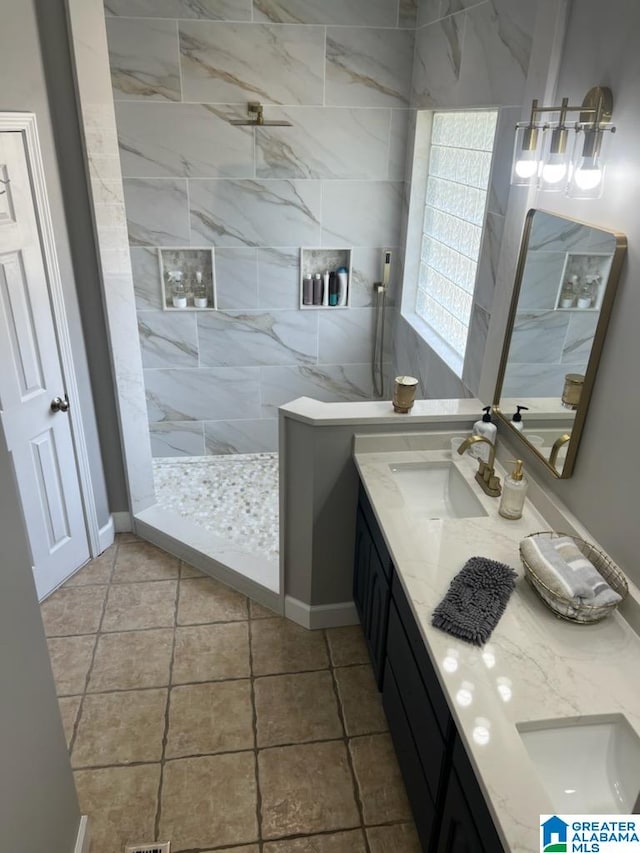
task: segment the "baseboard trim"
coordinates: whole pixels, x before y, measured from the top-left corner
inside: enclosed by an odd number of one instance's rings
[[[104,552],[109,546],[113,544],[115,537],[115,529],[113,516],[110,516],[108,523],[99,529],[98,537],[99,547],[99,554]],[[95,558],[98,554],[93,554]]]
[[[89,853],[90,845],[90,841],[88,817],[89,816],[83,815],[81,817],[74,849],[74,853]]]
[[[312,630],[336,627],[341,627],[359,624],[360,622],[354,602],[340,602],[328,605],[309,605],[287,595],[285,599],[285,616],[303,627]]]
[[[113,512],[111,517],[112,517],[115,530],[116,533],[133,532],[132,515],[128,512]]]

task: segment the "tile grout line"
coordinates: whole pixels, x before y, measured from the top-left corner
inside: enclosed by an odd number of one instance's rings
[[[85,683],[74,724],[72,736],[69,742],[68,750],[70,763],[75,745],[80,724],[84,708],[84,704],[90,680],[94,667],[98,644],[101,633],[101,628],[106,610],[109,591],[115,570],[120,548],[120,542],[116,538],[113,543],[116,545],[108,581],[102,605],[101,612],[96,632],[91,659],[85,678]]]
[[[259,757],[258,744],[257,711],[255,696],[255,680],[253,658],[252,640],[253,636],[250,603],[247,597],[249,666],[250,676],[250,686],[252,709],[252,724],[254,739],[254,768],[256,784],[256,813],[258,836],[258,845],[260,853],[263,851],[262,821],[262,796],[260,783],[258,757]]]
[[[162,749],[160,761],[160,774],[157,793],[157,800],[154,827],[154,839],[159,842],[159,834],[161,818],[164,771],[166,760],[166,752],[169,730],[170,711],[172,684],[173,668],[175,657],[176,639],[180,590],[184,563],[181,559],[178,564],[178,580],[176,584],[176,591],[174,605],[173,636],[169,668],[167,692],[165,711],[165,720],[162,743]]]
[[[350,739],[347,733],[347,727],[342,705],[341,698],[335,673],[334,663],[330,645],[326,629],[322,629],[329,662],[329,668],[339,716],[343,730],[343,742],[345,746],[347,761],[351,774],[354,797],[360,820],[360,827],[363,838],[366,853],[371,853],[370,847],[365,829],[365,825],[362,801],[352,755],[349,747]]]

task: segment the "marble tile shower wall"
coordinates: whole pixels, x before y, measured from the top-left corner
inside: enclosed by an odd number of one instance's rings
[[[415,54],[412,81],[412,105],[418,109],[450,109],[499,107],[499,115],[489,195],[463,374],[461,379],[430,349],[408,323],[398,314],[396,327],[393,363],[397,371],[413,373],[420,378],[424,395],[431,398],[465,397],[477,394],[492,308],[496,273],[502,238],[509,187],[509,177],[514,125],[519,119],[531,52],[537,3],[525,0],[418,0]]]
[[[417,0],[105,0],[105,13],[152,445],[155,456],[196,455],[277,449],[277,406],[302,394],[329,401],[371,399],[370,361],[374,318],[372,283],[379,277],[382,247],[400,248]],[[162,312],[157,252],[158,246],[214,246],[218,312]],[[299,247],[354,247],[351,306],[348,311],[300,311],[299,306]],[[266,118],[291,121],[291,127],[236,128],[228,119],[245,118],[247,101],[262,101]]]

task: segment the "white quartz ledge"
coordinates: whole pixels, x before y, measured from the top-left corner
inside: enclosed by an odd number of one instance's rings
[[[516,729],[516,723],[622,713],[640,735],[640,691],[637,684],[640,639],[620,612],[595,625],[577,625],[555,618],[526,583],[517,545],[526,534],[552,527],[528,499],[521,520],[508,522],[497,515],[499,501],[485,496],[473,479],[477,465],[468,456],[454,461],[489,515],[484,518],[427,519],[406,504],[389,470],[389,463],[437,461],[452,458],[440,433],[440,449],[434,449],[435,435],[426,436],[422,450],[412,437],[412,449],[392,440],[383,453],[379,444],[367,443],[356,437],[354,459],[430,657],[505,848],[510,853],[531,853],[539,848],[539,815],[555,812]],[[487,644],[480,649],[458,640],[431,626],[431,615],[454,576],[474,554],[495,559],[516,568],[520,578],[506,610]],[[586,539],[591,539],[568,512],[562,522],[554,503],[555,529],[573,530]],[[639,591],[630,584],[631,597],[635,600]],[[542,499],[539,505],[551,509]]]
[[[369,424],[393,422],[400,424],[419,423],[433,423],[444,419],[468,422],[470,418],[477,420],[482,414],[482,403],[475,398],[461,399],[417,400],[409,414],[400,414],[395,412],[390,400],[359,402],[346,402],[328,403],[305,397],[301,397],[280,407],[279,411],[286,416],[299,421],[329,425],[354,424]]]

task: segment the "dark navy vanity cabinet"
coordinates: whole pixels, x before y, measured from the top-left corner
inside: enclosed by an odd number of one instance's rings
[[[427,853],[502,853],[503,849],[472,768],[451,716],[448,705],[391,559],[367,496],[361,486],[358,506],[354,574],[354,598],[361,620],[392,737],[423,849]]]
[[[354,574],[354,599],[358,611],[374,669],[375,677],[380,690],[382,687],[390,595],[390,588],[392,569],[392,562],[368,500],[362,489],[357,514]]]

